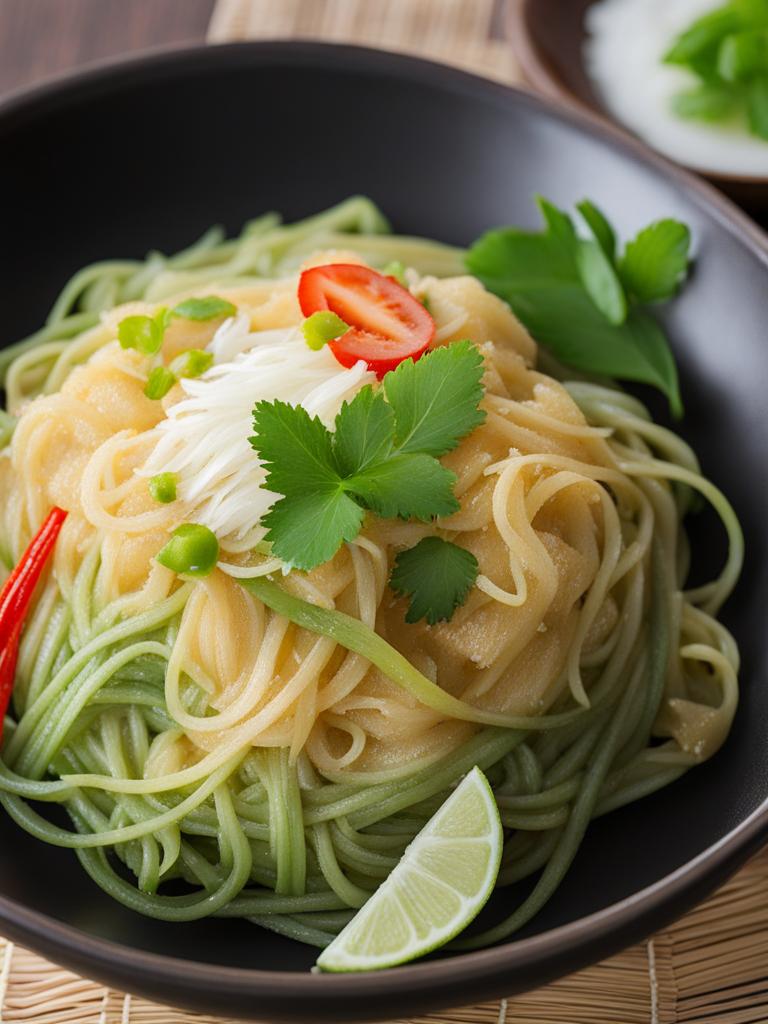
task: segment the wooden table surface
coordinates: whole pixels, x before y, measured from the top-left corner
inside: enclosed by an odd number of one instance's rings
[[[81,65],[109,57],[171,44],[203,43],[215,0],[0,0],[0,95]]]

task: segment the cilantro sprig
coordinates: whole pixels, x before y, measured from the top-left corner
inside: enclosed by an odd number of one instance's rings
[[[540,196],[537,201],[544,220],[544,230],[535,233],[510,226],[485,233],[467,252],[467,267],[489,289],[505,299],[539,343],[545,345],[561,362],[583,372],[650,384],[665,393],[675,417],[683,415],[676,365],[663,329],[645,307],[674,297],[689,269],[690,232],[684,224],[671,219],[656,221],[630,241],[618,256],[616,233],[602,212],[587,200],[577,205],[589,237],[580,236],[571,217]]]
[[[768,2],[764,0],[733,0],[697,19],[677,37],[664,57],[666,63],[686,68],[698,81],[694,87],[677,93],[672,99],[672,109],[679,117],[714,122],[730,120],[739,115],[745,118],[750,132],[757,137],[768,140]]]
[[[267,471],[264,487],[282,495],[263,519],[273,553],[293,568],[309,570],[332,558],[343,542],[353,540],[361,529],[366,509],[386,518],[412,518],[426,521],[458,511],[459,505],[453,492],[456,476],[437,461],[485,419],[485,413],[478,407],[483,395],[483,359],[477,348],[467,341],[431,351],[416,363],[408,360],[384,377],[381,388],[365,387],[338,412],[333,433],[302,407],[278,401],[260,401],[254,409],[254,435],[250,440]]]

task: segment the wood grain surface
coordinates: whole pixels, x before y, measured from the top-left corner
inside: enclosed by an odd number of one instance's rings
[[[216,0],[0,0],[0,95],[76,67],[106,58],[171,44],[188,44],[203,42]]]

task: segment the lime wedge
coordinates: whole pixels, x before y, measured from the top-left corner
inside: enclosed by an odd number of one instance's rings
[[[407,848],[400,862],[371,898],[319,957],[316,967],[328,973],[375,970],[399,965],[433,951],[461,932],[477,915],[489,898],[498,874],[503,844],[502,826],[492,791],[483,773],[476,767],[466,777]]]

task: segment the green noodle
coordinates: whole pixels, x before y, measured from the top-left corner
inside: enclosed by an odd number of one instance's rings
[[[0,803],[17,824],[42,841],[74,850],[84,869],[101,889],[132,910],[166,921],[190,921],[206,916],[241,917],[308,945],[326,946],[394,867],[410,841],[465,773],[476,764],[490,774],[507,835],[498,885],[503,887],[539,874],[530,895],[498,925],[456,945],[469,949],[504,939],[525,923],[549,900],[573,860],[590,821],[677,780],[695,760],[651,739],[670,665],[676,614],[670,603],[670,568],[658,540],[652,552],[652,587],[637,655],[628,679],[613,670],[610,656],[590,690],[590,707],[579,707],[566,695],[550,713],[533,718],[481,710],[446,693],[365,624],[338,611],[322,609],[293,596],[267,576],[240,582],[267,606],[302,627],[363,656],[424,706],[482,728],[449,755],[398,766],[372,777],[351,771],[340,778],[320,778],[303,754],[294,762],[288,749],[243,749],[169,777],[155,778],[146,771],[152,741],[177,729],[166,707],[163,687],[168,658],[191,587],[186,584],[149,611],[123,617],[118,606],[95,616],[90,597],[99,564],[98,548],[86,554],[68,599],[39,604],[27,627],[0,769]],[[158,301],[179,290],[286,275],[314,250],[351,248],[377,267],[396,258],[424,273],[447,276],[464,272],[461,251],[431,242],[389,235],[386,221],[370,201],[355,197],[324,213],[287,227],[272,213],[253,221],[232,241],[215,228],[175,257],[152,253],[144,260],[107,261],[82,269],[64,288],[42,330],[0,353],[0,384],[20,358],[41,393],[54,390],[61,382],[56,362],[69,342],[114,305],[136,299]],[[712,503],[726,527],[731,549],[720,580],[688,595],[705,609],[716,609],[734,584],[744,548],[738,523],[724,496],[699,475],[696,459],[683,442],[652,422],[640,402],[611,388],[580,379],[566,385],[592,425],[613,427],[626,447],[625,469],[643,487],[644,475],[674,481],[681,516],[696,489]],[[54,824],[28,802],[62,805],[72,822],[72,830]],[[16,421],[0,411],[0,449],[8,443]],[[173,879],[188,887],[180,896],[159,891]],[[0,556],[7,564],[10,542],[0,536]],[[651,452],[667,461],[635,461]]]

